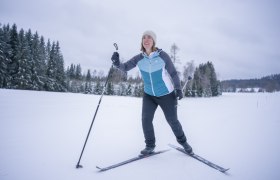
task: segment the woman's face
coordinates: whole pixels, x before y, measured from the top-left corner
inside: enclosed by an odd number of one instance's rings
[[[142,42],[143,46],[146,50],[147,51],[151,50],[153,46],[153,44],[154,42],[152,37],[148,35],[144,35],[143,38]]]

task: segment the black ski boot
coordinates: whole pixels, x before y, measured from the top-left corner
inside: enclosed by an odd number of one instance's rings
[[[185,151],[186,152],[191,155],[194,154],[191,146],[186,142],[181,144],[183,147]]]
[[[140,152],[142,155],[146,155],[151,154],[154,152],[155,146],[145,146],[147,147]]]

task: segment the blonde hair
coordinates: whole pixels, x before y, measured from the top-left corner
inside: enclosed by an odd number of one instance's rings
[[[141,45],[141,49],[139,49],[143,52],[147,52],[146,51],[143,45],[143,39],[142,37]],[[155,46],[155,42],[153,42],[152,51],[153,52],[157,50],[157,48]]]

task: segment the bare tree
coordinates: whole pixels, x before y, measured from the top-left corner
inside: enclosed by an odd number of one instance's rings
[[[177,56],[179,49],[178,47],[174,42],[172,46],[171,47],[171,51],[170,49],[171,55],[172,56],[170,56],[173,63],[175,64],[177,64],[175,63],[180,64],[180,61],[178,55]]]
[[[177,64],[181,64],[181,63],[177,54],[178,54],[179,49],[177,45],[174,43],[173,44],[171,47],[170,53],[171,51],[170,57],[177,71],[179,78],[181,75],[181,73],[178,69],[178,68]]]

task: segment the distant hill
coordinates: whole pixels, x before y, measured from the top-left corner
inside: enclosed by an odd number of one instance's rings
[[[225,92],[270,92],[280,91],[280,74],[273,74],[275,75],[271,75],[263,77],[259,79],[255,79],[235,80],[226,80],[221,82],[222,91]]]

